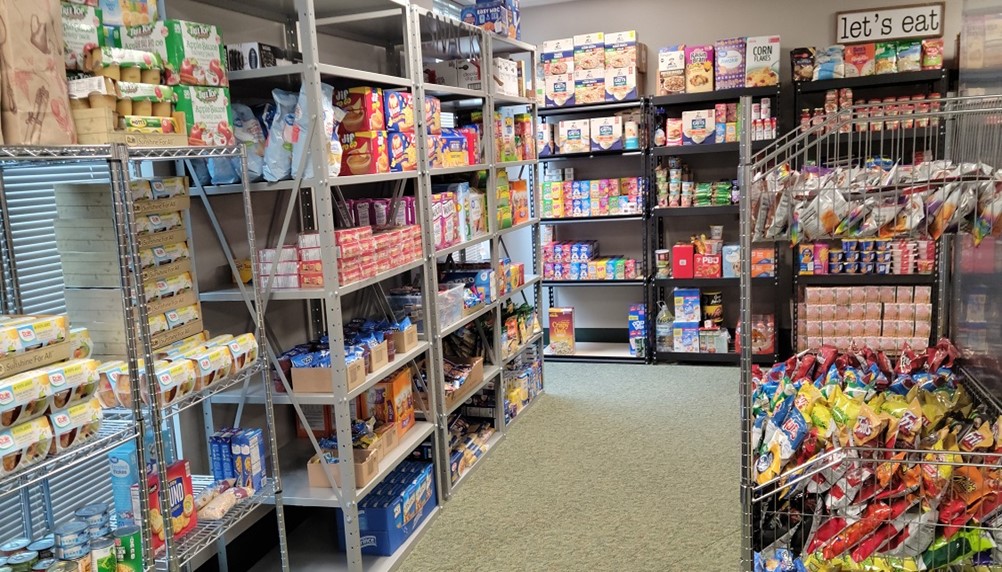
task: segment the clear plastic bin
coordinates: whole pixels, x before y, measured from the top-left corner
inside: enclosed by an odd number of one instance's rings
[[[396,320],[400,320],[406,317],[410,318],[411,322],[415,324],[419,333],[424,333],[424,318],[423,297],[419,295],[404,295],[399,294],[387,296],[387,300]]]
[[[465,286],[462,284],[440,284],[438,295],[438,307],[440,328],[446,328],[463,318],[464,298],[464,292]]]

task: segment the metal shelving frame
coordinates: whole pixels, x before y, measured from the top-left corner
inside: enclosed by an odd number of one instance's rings
[[[617,215],[553,218],[544,220],[544,224],[564,226],[578,224],[609,223],[610,229],[605,226],[597,227],[596,231],[618,232],[614,223],[641,223],[641,257],[637,280],[562,280],[544,279],[542,284],[547,290],[548,308],[558,306],[556,290],[563,288],[579,288],[638,287],[643,290],[642,299],[647,307],[648,348],[642,356],[629,356],[628,342],[578,342],[580,349],[573,355],[559,355],[547,353],[545,359],[556,362],[605,363],[648,363],[652,358],[649,341],[653,322],[650,317],[649,291],[650,285],[648,277],[651,273],[649,221],[651,215],[650,202],[652,177],[649,168],[650,143],[649,130],[649,98],[642,97],[635,100],[620,102],[611,102],[539,109],[539,116],[559,118],[589,117],[631,110],[639,110],[641,120],[640,131],[641,145],[639,149],[630,149],[547,155],[539,159],[544,163],[585,161],[595,159],[608,161],[638,159],[641,163],[638,174],[645,189],[647,200],[642,212],[635,215]],[[612,344],[625,346],[627,351],[621,355],[611,348]],[[595,349],[593,354],[586,353],[588,349]]]

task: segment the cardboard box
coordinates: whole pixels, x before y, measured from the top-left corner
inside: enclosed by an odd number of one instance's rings
[[[590,149],[594,151],[617,150],[623,149],[623,122],[621,116],[606,116],[593,118],[589,120],[590,142]]]
[[[603,69],[605,66],[605,34],[602,32],[594,32],[588,34],[576,35],[573,37],[574,49],[574,60],[575,72],[586,70]]]
[[[514,16],[509,8],[501,1],[481,3],[463,8],[459,18],[464,22],[471,24],[498,35],[508,37],[515,38],[517,33],[514,23]]]
[[[104,45],[104,32],[101,21],[101,11],[93,6],[66,2],[62,2],[61,6],[62,16],[62,31],[64,43],[64,49],[65,69],[70,70],[82,70],[84,61],[85,49]]]
[[[127,26],[122,29],[122,46],[127,49],[133,49],[151,52],[158,55],[164,63],[163,77],[166,85],[184,85],[217,87],[228,86],[225,47],[218,27],[212,25],[179,20],[152,21],[134,26]]]
[[[660,48],[658,56],[658,82],[657,95],[667,95],[684,93],[686,88],[685,75],[685,45],[676,45]]]
[[[709,92],[714,90],[714,45],[697,45],[695,46],[685,46],[685,93]]]
[[[390,171],[387,138],[387,131],[364,131],[358,132],[345,133],[340,136],[343,151],[341,176],[386,173]]]
[[[780,36],[760,36],[756,37],[748,37],[746,45],[746,80],[745,87],[756,87],[775,86],[779,85],[781,45]]]
[[[549,343],[548,347],[549,353],[556,355],[575,355],[575,347],[574,308],[555,308],[551,307],[548,314],[549,320]]]
[[[674,351],[682,353],[699,353],[699,323],[684,323],[676,321],[673,328]]]
[[[230,441],[235,473],[238,477],[236,485],[246,487],[256,491],[260,489],[264,482],[265,476],[265,462],[266,454],[263,433],[259,427],[254,429],[241,429],[232,436]]]
[[[637,41],[637,34],[635,30],[628,31],[604,33],[605,53],[605,68],[617,68],[636,67],[645,70],[647,65],[646,46]]]
[[[493,63],[494,67],[493,72],[493,76],[496,93],[518,97],[523,96],[522,90],[519,89],[519,83],[518,62],[504,58],[494,58]]]
[[[743,37],[730,39],[718,40],[714,47],[715,59],[715,88],[719,90],[740,88],[744,87],[746,79],[745,72],[746,39]]]
[[[452,62],[457,74],[457,86],[461,88],[476,90],[480,90],[484,89],[481,70],[479,61],[469,60],[457,60]]]
[[[708,144],[714,142],[715,128],[715,113],[713,109],[705,110],[682,111],[682,145],[688,145]]]
[[[541,60],[543,71],[545,77],[554,76],[573,75],[574,69],[574,43],[573,38],[563,38],[565,39],[549,40],[543,42]]]
[[[294,393],[311,393],[332,394],[332,377],[333,373],[331,368],[291,368],[292,376],[291,380]],[[363,384],[366,378],[366,373],[363,360],[357,359],[346,364],[346,371],[348,391],[352,391]]]
[[[129,26],[157,21],[159,17],[157,0],[132,0],[126,3],[119,0],[99,0],[99,6],[102,10],[103,14],[102,20],[105,25],[120,26]]]
[[[361,488],[367,485],[376,475],[379,469],[378,454],[375,449],[353,449],[355,477],[355,488]],[[326,472],[323,466],[319,455],[314,455],[307,464],[308,483],[310,487],[321,488],[331,488]],[[341,479],[340,470],[337,463],[327,465],[331,468],[336,485],[341,488]],[[328,450],[333,457],[338,457],[337,450]]]
[[[7,1],[0,3],[0,18],[6,31],[5,38],[0,47],[0,82],[7,87],[0,102],[0,123],[3,135],[3,143],[7,145],[69,145],[77,142],[69,106],[68,90],[64,73],[62,18],[60,3],[55,0],[42,0],[35,2],[19,2]]]
[[[721,255],[696,254],[694,257],[694,277],[699,278],[716,278],[721,276]]]
[[[166,468],[166,482],[164,486],[168,486],[171,505],[164,509],[160,506],[159,481],[157,473],[149,474],[144,487],[139,484],[132,485],[132,498],[134,515],[142,514],[139,494],[146,494],[151,515],[152,548],[155,552],[164,545],[164,531],[163,522],[170,517],[172,523],[173,537],[178,539],[195,529],[198,520],[195,508],[190,467],[187,460],[180,460]]]
[[[377,132],[384,131],[387,125],[383,103],[382,89],[369,87],[356,87],[334,91],[334,105],[342,109],[346,112],[339,129],[339,133],[344,134],[348,133]]]
[[[441,85],[447,85],[454,86],[458,85],[458,74],[454,62],[449,60],[439,62],[425,63],[423,71],[426,82]]]
[[[689,279],[693,278],[694,270],[694,247],[690,244],[685,244],[681,245],[674,245],[672,248],[672,277],[679,279]]]
[[[437,507],[433,469],[429,463],[405,462],[387,478],[396,484],[381,494],[369,494],[359,505],[360,540],[363,554],[382,556],[392,556],[422,524]],[[340,545],[344,546],[344,528],[342,516],[339,511],[335,518],[337,524]]]
[[[567,120],[558,122],[558,147],[561,154],[589,152],[591,148],[590,135],[590,120],[586,119],[580,120]]]
[[[641,69],[635,66],[629,66],[622,68],[606,68],[604,84],[607,101],[627,101],[637,99],[644,90],[643,83],[643,74]]]
[[[371,373],[385,367],[390,363],[388,357],[388,348],[387,343],[384,341],[372,347],[370,356],[371,370],[367,373]]]
[[[473,393],[473,390],[482,382],[484,377],[483,364],[483,357],[478,357],[464,358],[446,357],[449,361],[459,364],[467,364],[471,366],[471,370],[464,384],[457,390],[450,393],[446,393],[445,399],[445,403],[448,408],[452,408],[456,404],[465,402]]]
[[[383,92],[384,102],[384,110],[386,121],[386,127],[388,131],[393,132],[413,133],[415,126],[414,106],[413,95],[409,92],[388,90]]]
[[[397,132],[392,131],[387,133],[387,147],[389,166],[389,171],[394,172],[413,171],[417,170],[417,146],[416,146],[413,133]]]
[[[575,103],[578,105],[603,102],[606,100],[605,85],[605,68],[595,68],[593,69],[576,69],[574,73],[574,93]]]
[[[391,424],[383,424],[375,427],[374,431],[378,438],[376,448],[379,462],[385,458],[389,457],[399,444],[400,440],[397,434],[395,426]]]
[[[363,418],[374,417],[380,422],[395,425],[397,436],[401,438],[414,426],[415,420],[411,371],[407,368],[402,368],[392,375],[389,379],[378,384],[369,390],[362,401],[361,414]]]
[[[417,329],[416,325],[412,324],[407,328],[402,331],[394,333],[392,335],[396,355],[410,351],[416,347],[419,341]]]
[[[701,316],[700,290],[695,288],[690,289],[682,288],[676,288],[673,293],[674,307],[676,318],[676,322],[687,323],[699,323]]]
[[[232,146],[236,144],[233,128],[233,119],[230,104],[229,90],[225,88],[186,86],[180,86],[174,90],[177,100],[175,105],[178,112],[184,113],[189,146]]]
[[[545,79],[545,103],[546,107],[555,107],[572,106],[576,104],[575,95],[575,81],[573,73],[556,75],[548,75]]]
[[[300,53],[286,50],[276,46],[255,42],[248,42],[237,44],[226,45],[228,71],[249,70],[273,67],[301,62],[302,58]]]

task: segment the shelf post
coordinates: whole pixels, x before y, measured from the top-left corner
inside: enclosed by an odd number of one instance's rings
[[[740,301],[741,340],[739,397],[741,413],[740,417],[742,441],[741,461],[741,505],[742,509],[741,570],[751,570],[753,559],[753,515],[751,474],[753,459],[751,440],[752,409],[751,388],[752,353],[751,314],[752,281],[751,276],[752,269],[751,254],[752,247],[751,202],[750,195],[752,176],[752,97],[743,95],[740,100],[740,110],[743,127],[740,132],[740,160],[739,177],[740,199],[740,244],[741,248]]]

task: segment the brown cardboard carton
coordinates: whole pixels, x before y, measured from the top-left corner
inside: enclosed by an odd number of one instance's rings
[[[0,0],[0,108],[3,142],[8,145],[60,145],[76,143],[76,133],[70,112],[67,86],[65,76],[60,2],[56,0]]]

